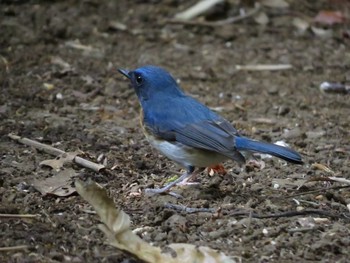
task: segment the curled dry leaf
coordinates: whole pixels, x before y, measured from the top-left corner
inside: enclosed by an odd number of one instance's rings
[[[115,205],[112,199],[108,197],[106,191],[100,187],[95,183],[90,181],[86,183],[80,181],[76,181],[75,185],[78,193],[93,206],[99,216],[104,224],[99,226],[99,227],[107,236],[111,245],[128,252],[134,255],[145,262],[159,263],[164,262],[174,263],[183,262],[214,263],[218,262],[231,263],[236,262],[222,253],[207,247],[200,247],[190,244],[170,244],[167,249],[162,250],[161,248],[153,246],[144,241],[130,230],[130,220],[129,216]]]
[[[334,170],[333,172],[330,168],[325,165],[319,163],[315,163],[311,165],[311,168],[315,170],[320,170],[324,171],[328,173],[334,174]]]

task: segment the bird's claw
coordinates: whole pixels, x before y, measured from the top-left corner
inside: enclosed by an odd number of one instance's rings
[[[159,194],[168,194],[174,197],[179,199],[183,198],[183,196],[174,192],[169,192],[168,189],[160,188],[161,189],[146,188],[144,191],[147,196],[153,196]]]

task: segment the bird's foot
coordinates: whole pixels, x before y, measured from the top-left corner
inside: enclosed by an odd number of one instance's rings
[[[181,196],[181,195],[174,192],[169,191],[168,188],[164,187],[162,188],[155,189],[153,188],[147,188],[144,190],[146,195],[151,196],[159,194],[164,194],[164,193],[172,196],[179,199],[183,198],[183,196]]]
[[[265,162],[261,160],[256,160],[252,159],[248,161],[245,168],[248,171],[254,171],[255,169],[259,170],[263,170],[265,167]]]
[[[174,181],[161,188],[157,189],[147,188],[145,190],[145,194],[148,195],[153,195],[166,193],[177,198],[182,198],[182,196],[173,192],[169,192],[169,191],[173,186],[177,185],[182,182],[191,177],[193,175],[190,173],[184,173],[184,174]]]
[[[194,179],[196,176],[198,174],[204,170],[204,168],[200,168],[194,172],[187,172],[182,175],[177,179],[176,180],[169,183],[165,186],[161,188],[157,189],[147,188],[145,190],[145,194],[148,195],[153,195],[166,193],[177,198],[182,198],[182,196],[176,193],[168,191],[174,186],[177,185],[199,185],[199,183],[195,182],[187,182],[190,180]]]
[[[178,186],[197,186],[201,184],[199,182],[195,182],[191,181],[195,178],[191,177],[189,178],[188,178],[176,184]]]

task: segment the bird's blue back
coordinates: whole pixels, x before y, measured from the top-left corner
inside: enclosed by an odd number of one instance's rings
[[[161,130],[170,130],[176,128],[181,128],[190,124],[197,123],[205,121],[218,121],[223,119],[208,108],[204,105],[200,103],[196,100],[186,95],[182,96],[177,96],[173,97],[170,95],[162,92],[158,94],[156,100],[151,100],[144,102],[142,106],[144,111],[144,120],[147,125],[153,126],[157,126]]]

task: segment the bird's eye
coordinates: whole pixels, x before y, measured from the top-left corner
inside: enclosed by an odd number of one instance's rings
[[[141,75],[137,75],[136,78],[136,82],[138,85],[142,84],[143,80],[142,76]]]

